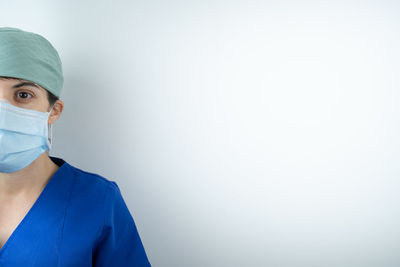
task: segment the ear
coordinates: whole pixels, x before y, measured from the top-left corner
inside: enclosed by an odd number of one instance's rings
[[[60,117],[64,107],[64,104],[62,100],[57,100],[54,105],[50,113],[48,121],[48,124],[52,124]]]

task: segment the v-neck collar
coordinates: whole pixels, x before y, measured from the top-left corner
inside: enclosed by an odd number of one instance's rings
[[[40,206],[44,199],[50,192],[52,187],[54,187],[57,179],[60,179],[61,175],[64,171],[64,169],[68,167],[69,164],[61,158],[49,156],[52,161],[60,167],[57,170],[49,180],[45,186],[32,206],[9,237],[0,250],[0,262],[1,264],[1,259],[4,253],[5,253],[12,243],[25,224],[27,224],[35,212]]]

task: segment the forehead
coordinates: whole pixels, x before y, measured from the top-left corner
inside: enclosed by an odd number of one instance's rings
[[[0,76],[0,80],[11,81],[15,83],[27,83],[26,86],[29,86],[38,90],[43,91],[45,92],[46,90],[44,88],[37,84],[31,81],[26,80],[17,78],[11,77]]]
[[[0,76],[0,80],[9,80],[22,81],[26,81],[21,79],[10,77]]]
[[[0,80],[14,81],[17,82],[32,82],[30,81],[18,78],[10,77],[0,76]]]

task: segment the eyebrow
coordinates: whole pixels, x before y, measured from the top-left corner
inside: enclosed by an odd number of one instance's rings
[[[12,87],[13,88],[19,88],[25,86],[29,86],[34,87],[38,89],[40,89],[37,85],[31,82],[24,82],[17,84]]]

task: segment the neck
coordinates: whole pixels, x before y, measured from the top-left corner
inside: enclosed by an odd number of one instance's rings
[[[46,152],[44,152],[29,165],[26,167],[16,172],[10,173],[0,173],[0,196],[15,196],[43,189],[53,175],[59,167],[51,160]]]

